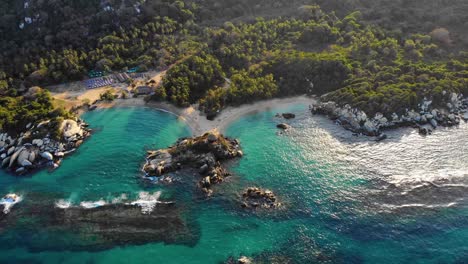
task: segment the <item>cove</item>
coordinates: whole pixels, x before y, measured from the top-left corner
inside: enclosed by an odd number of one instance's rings
[[[86,113],[84,117],[95,131],[92,137],[55,172],[41,172],[29,178],[16,178],[9,175],[0,174],[2,192],[16,192],[24,195],[26,204],[33,193],[40,193],[52,200],[65,199],[78,203],[82,201],[111,200],[123,194],[136,197],[141,191],[154,192],[161,191],[161,196],[176,200],[185,207],[184,213],[196,235],[194,243],[187,245],[156,243],[122,246],[100,251],[60,250],[30,251],[21,239],[33,241],[41,230],[30,230],[31,237],[15,237],[15,233],[0,234],[0,242],[9,246],[0,246],[0,262],[77,263],[220,263],[232,256],[236,259],[241,255],[251,256],[268,263],[274,261],[281,263],[401,263],[414,261],[428,263],[447,262],[451,263],[462,262],[467,259],[465,242],[468,234],[468,210],[463,200],[467,185],[463,170],[468,162],[467,150],[462,140],[468,133],[466,124],[455,130],[440,131],[423,140],[413,132],[402,130],[389,133],[389,141],[381,143],[370,142],[362,138],[355,138],[325,118],[311,117],[305,104],[291,107],[276,108],[247,115],[232,123],[226,130],[226,135],[240,139],[245,156],[230,166],[234,175],[231,180],[220,185],[220,194],[208,199],[203,199],[179,185],[171,186],[149,185],[141,182],[139,169],[144,160],[145,150],[167,147],[181,137],[191,135],[188,127],[173,115],[144,108],[118,108]],[[287,211],[258,214],[241,211],[235,200],[239,192],[250,185],[272,189],[287,207]],[[278,130],[276,112],[294,112],[297,118],[288,122],[293,128],[285,133]],[[438,188],[423,184],[427,180],[438,184]],[[19,204],[17,210],[25,204]],[[416,162],[414,156],[420,157]]]

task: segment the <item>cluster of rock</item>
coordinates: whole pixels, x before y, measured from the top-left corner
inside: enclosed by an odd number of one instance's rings
[[[160,177],[172,172],[184,169],[197,169],[201,177],[199,181],[199,186],[205,193],[210,194],[212,185],[223,181],[224,177],[229,174],[224,168],[221,163],[226,160],[232,159],[243,155],[238,140],[225,137],[216,132],[211,132],[198,137],[181,139],[173,146],[167,149],[153,151],[149,151],[146,160],[143,170],[148,177]]]
[[[268,209],[273,208],[277,208],[281,206],[281,203],[278,202],[275,194],[271,191],[255,187],[248,187],[242,195],[242,200],[241,207],[254,209],[257,208],[263,208]]]
[[[405,109],[404,114],[400,115],[394,112],[391,116],[387,117],[378,112],[374,117],[368,117],[366,113],[356,108],[353,108],[349,105],[340,106],[336,103],[331,101],[319,103],[310,107],[312,114],[323,114],[328,116],[346,129],[358,133],[370,136],[375,136],[384,137],[383,130],[393,128],[407,126],[412,126],[419,128],[420,134],[430,134],[432,130],[423,125],[428,125],[434,129],[440,126],[451,126],[459,124],[461,119],[468,121],[468,99],[464,99],[462,95],[452,93],[446,94],[447,100],[446,107],[437,108],[432,106],[432,101],[424,100],[419,106],[419,111]]]
[[[2,168],[6,168],[10,171],[18,175],[26,174],[28,172],[41,168],[47,167],[54,168],[58,167],[63,157],[72,152],[90,135],[90,131],[82,120],[78,119],[77,120],[67,119],[62,122],[59,126],[59,139],[53,139],[51,135],[52,130],[57,128],[57,124],[53,124],[49,121],[43,121],[36,125],[28,124],[25,132],[20,133],[18,137],[13,137],[5,133],[0,133],[0,160]]]

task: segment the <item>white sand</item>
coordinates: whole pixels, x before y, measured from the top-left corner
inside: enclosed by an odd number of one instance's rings
[[[180,108],[166,102],[153,102],[145,103],[142,98],[118,99],[110,103],[99,103],[98,108],[120,107],[139,106],[145,106],[169,112],[178,116],[181,120],[185,121],[192,130],[193,136],[201,135],[207,131],[216,130],[223,133],[229,124],[243,116],[258,111],[267,110],[275,107],[286,107],[298,104],[313,104],[317,101],[314,98],[305,96],[297,96],[288,98],[274,99],[261,101],[251,104],[247,104],[236,107],[229,107],[223,110],[213,121],[207,120],[205,115],[199,111],[197,105],[186,108]]]

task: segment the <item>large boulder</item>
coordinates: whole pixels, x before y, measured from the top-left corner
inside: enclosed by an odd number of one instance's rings
[[[68,139],[76,135],[82,136],[83,132],[83,131],[80,126],[76,121],[69,119],[65,120],[64,120],[61,125],[61,130],[63,134],[64,138]]]
[[[377,128],[374,123],[368,120],[364,123],[363,128],[367,133],[371,135],[376,134],[378,129]]]
[[[28,159],[31,152],[29,150],[25,149],[23,149],[20,153],[17,158],[17,163],[18,165],[22,165],[25,160],[29,160]]]
[[[25,147],[22,147],[18,150],[12,155],[10,160],[9,167],[12,167],[14,163],[17,159],[20,154],[24,148]]]

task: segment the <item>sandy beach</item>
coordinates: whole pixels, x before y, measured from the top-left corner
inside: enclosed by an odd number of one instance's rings
[[[244,115],[258,111],[267,110],[274,107],[286,107],[298,104],[312,104],[317,101],[312,97],[300,96],[286,98],[274,99],[259,101],[252,104],[247,104],[236,107],[229,107],[223,110],[213,121],[207,120],[205,115],[199,111],[197,104],[186,108],[180,108],[166,102],[151,102],[147,103],[141,98],[119,99],[109,103],[101,102],[97,104],[99,110],[100,109],[114,107],[135,107],[133,106],[149,107],[171,113],[177,116],[186,123],[191,129],[194,136],[201,135],[207,131],[216,130],[223,133],[228,125]]]

